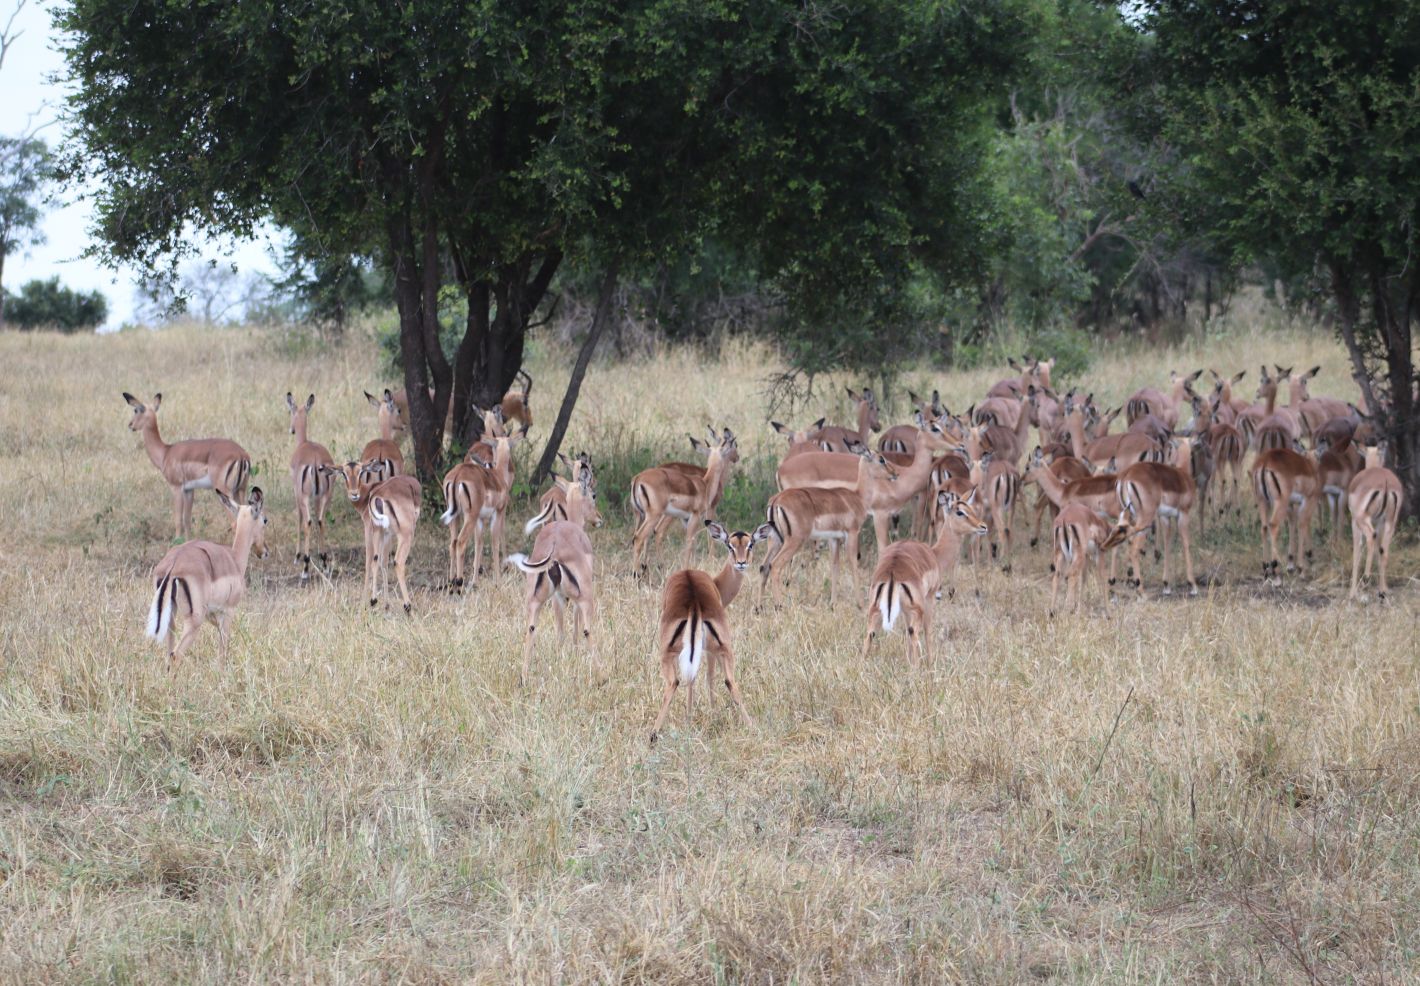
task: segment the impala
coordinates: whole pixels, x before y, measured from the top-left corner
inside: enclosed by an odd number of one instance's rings
[[[372,467],[380,478],[387,479],[403,473],[403,457],[393,437],[395,424],[403,419],[390,391],[387,387],[381,398],[365,392],[366,400],[376,408],[381,437],[368,442],[361,452],[360,461]]]
[[[879,630],[891,631],[900,615],[907,615],[908,659],[913,660],[915,644],[917,666],[932,661],[931,642],[935,601],[940,595],[944,570],[954,570],[960,554],[960,538],[967,533],[985,535],[986,525],[973,493],[965,499],[944,491],[937,494],[937,504],[943,516],[940,535],[933,546],[912,540],[895,542],[882,553],[873,574],[867,614],[868,627],[859,660],[866,660]]]
[[[531,534],[539,527],[550,522],[569,519],[567,511],[567,496],[571,484],[579,482],[585,476],[594,494],[596,487],[589,453],[584,452],[578,453],[570,460],[559,451],[558,458],[568,471],[568,478],[564,478],[552,472],[553,486],[540,497],[540,511],[524,525],[524,534]],[[593,514],[589,519],[595,527],[603,527],[603,519],[593,503]]]
[[[785,437],[789,447],[783,458],[809,451],[831,451],[833,443],[818,437],[825,424],[826,418],[820,418],[806,428],[797,430],[792,429],[776,421],[770,422],[772,428],[779,434]]]
[[[1213,394],[1216,402],[1215,417],[1218,421],[1228,424],[1234,424],[1237,416],[1252,406],[1246,399],[1233,397],[1232,386],[1237,384],[1245,377],[1246,371],[1240,371],[1229,378],[1222,377],[1213,369],[1208,370],[1215,382]]]
[[[507,422],[518,421],[521,431],[528,432],[533,422],[530,401],[530,393],[533,381],[530,375],[520,367],[516,375],[521,384],[520,391],[508,391],[499,406],[501,410],[503,420]]]
[[[333,489],[326,470],[335,463],[328,450],[321,444],[309,441],[307,436],[308,416],[316,398],[311,394],[303,405],[298,405],[289,391],[286,395],[286,403],[290,416],[290,431],[296,438],[296,445],[290,463],[290,467],[297,517],[297,561],[303,564],[301,581],[309,580],[311,558],[310,554],[311,528],[315,525],[319,543],[319,561],[322,568],[328,567],[329,561],[325,539],[324,520]]]
[[[849,397],[856,407],[857,427],[856,431],[837,426],[824,426],[819,429],[814,440],[820,443],[827,443],[833,451],[849,451],[848,440],[855,440],[867,445],[869,433],[882,430],[878,405],[870,389],[865,387],[860,393],[850,388],[846,388]]]
[[[352,460],[343,466],[327,468],[328,475],[339,475],[346,484],[348,498],[362,520],[365,554],[365,586],[372,608],[378,604],[379,589],[377,576],[384,580],[384,592],[388,592],[389,541],[396,540],[395,562],[398,587],[405,613],[412,612],[412,600],[408,589],[406,568],[420,511],[421,493],[418,481],[413,477],[401,475],[386,479],[380,478],[377,469]]]
[[[689,564],[693,543],[692,524],[703,521],[722,492],[731,455],[737,456],[737,443],[733,434],[727,427],[721,436],[709,446],[707,462],[703,471],[687,472],[671,464],[644,470],[632,479],[631,500],[639,519],[632,541],[633,570],[643,577],[647,571],[645,556],[648,539],[667,517],[683,519],[686,535],[683,564]],[[692,438],[693,446],[699,444]]]
[[[1229,503],[1240,506],[1242,464],[1247,442],[1235,426],[1218,420],[1218,412],[1224,405],[1216,392],[1208,401],[1198,398],[1193,399],[1196,418],[1194,432],[1206,443],[1212,454],[1215,473],[1219,481],[1219,513],[1225,512]],[[1227,489],[1231,480],[1231,492]]]
[[[1304,558],[1311,556],[1307,544],[1312,517],[1320,494],[1319,484],[1315,466],[1308,457],[1290,448],[1281,448],[1260,453],[1252,466],[1251,474],[1252,486],[1261,521],[1264,555],[1263,570],[1264,578],[1278,579],[1278,563],[1277,534],[1284,521],[1288,528],[1288,572],[1304,568]]]
[[[1066,484],[1087,478],[1091,475],[1089,468],[1084,462],[1067,453],[1051,457],[1047,451],[1037,448],[1045,460],[1045,466],[1060,483]],[[1033,510],[1033,518],[1030,545],[1033,549],[1038,543],[1038,537],[1044,515],[1048,511],[1053,525],[1060,512],[1060,508],[1053,503],[1043,490],[1039,490]],[[1033,482],[1033,475],[1029,470],[1022,481],[1022,485]]]
[[[503,539],[513,477],[510,447],[525,436],[521,431],[513,435],[494,438],[492,444],[494,451],[492,461],[477,459],[455,465],[444,477],[443,486],[446,508],[439,520],[450,529],[448,583],[450,593],[460,594],[465,584],[465,557],[469,540],[473,538],[475,583],[483,562],[483,531],[486,523],[490,534],[492,562],[491,572],[497,573],[503,564]]]
[[[1082,503],[1077,502],[1068,504],[1060,510],[1052,525],[1052,580],[1049,612],[1054,616],[1060,578],[1066,579],[1066,607],[1078,613],[1083,601],[1083,583],[1086,566],[1093,562],[1100,584],[1101,592],[1107,609],[1109,596],[1100,555],[1110,534],[1110,525],[1106,520]]]
[[[1280,432],[1285,434],[1288,440],[1299,440],[1302,434],[1300,418],[1298,413],[1299,393],[1294,385],[1291,392],[1292,404],[1286,407],[1278,408],[1276,404],[1279,385],[1291,378],[1291,370],[1277,367],[1278,377],[1272,377],[1264,364],[1261,368],[1261,381],[1256,395],[1263,403],[1263,417],[1257,425],[1258,446],[1261,451],[1270,450],[1268,446],[1262,445],[1264,431]]]
[[[539,531],[530,557],[519,552],[509,556],[507,563],[528,574],[526,599],[527,623],[520,683],[526,684],[534,649],[534,635],[540,610],[550,601],[553,605],[560,638],[565,637],[564,607],[570,604],[574,611],[574,636],[591,645],[590,625],[595,616],[594,555],[585,527],[589,519],[600,523],[590,472],[567,485],[566,519],[552,522]]]
[[[246,570],[253,550],[259,558],[266,558],[264,498],[260,487],[253,487],[246,505],[240,508],[220,490],[216,496],[233,515],[235,529],[232,547],[205,541],[190,541],[171,548],[153,570],[154,593],[145,631],[150,638],[164,641],[169,650],[170,664],[174,666],[195,638],[203,623],[210,621],[218,628],[221,660],[225,661],[233,612],[244,595]],[[173,624],[180,617],[185,623],[183,633],[173,647]]]
[[[726,546],[730,558],[715,578],[697,569],[678,570],[667,579],[662,595],[656,655],[663,680],[663,699],[650,735],[650,743],[655,744],[677,688],[684,683],[687,690],[686,722],[689,727],[693,710],[694,684],[702,664],[710,664],[706,677],[712,687],[717,674],[721,677],[746,726],[751,724],[734,677],[735,660],[726,608],[738,594],[755,545],[771,536],[770,525],[763,524],[752,533],[740,531],[730,533],[716,521],[704,521],[710,537]]]
[[[1126,420],[1131,426],[1140,418],[1150,413],[1159,418],[1170,431],[1177,426],[1179,410],[1191,385],[1203,373],[1201,369],[1187,376],[1181,376],[1175,371],[1170,371],[1170,392],[1166,395],[1154,388],[1143,388],[1135,392],[1125,403]]]
[[[1142,558],[1143,536],[1160,520],[1157,536],[1163,543],[1163,595],[1172,593],[1169,580],[1171,539],[1166,522],[1173,519],[1183,548],[1186,578],[1192,595],[1198,595],[1191,559],[1190,516],[1196,500],[1196,488],[1190,472],[1194,438],[1186,437],[1178,440],[1173,465],[1149,462],[1136,463],[1121,471],[1116,478],[1116,492],[1120,509],[1118,523],[1101,547],[1112,548],[1129,540],[1130,544],[1130,575],[1140,596],[1143,597]]]
[[[768,501],[767,520],[776,542],[762,564],[759,596],[762,601],[765,586],[772,581],[776,603],[782,602],[789,562],[807,542],[828,542],[831,546],[830,602],[835,603],[841,557],[852,547],[854,555],[852,573],[856,584],[858,537],[867,514],[867,502],[882,499],[880,488],[898,480],[898,473],[882,454],[865,450],[858,455],[857,480],[853,488],[817,488],[795,487],[777,493]]]
[[[1071,441],[1072,454],[1095,470],[1113,460],[1121,466],[1134,463],[1158,452],[1158,445],[1148,436],[1137,433],[1126,433],[1119,435],[1106,434],[1087,443],[1084,434],[1085,405],[1076,402],[1066,410],[1065,425]]]
[[[128,427],[132,431],[141,433],[146,453],[172,490],[174,499],[175,538],[182,539],[190,536],[194,491],[209,488],[220,498],[239,503],[244,495],[251,468],[250,456],[236,443],[226,439],[196,439],[167,444],[160,437],[157,418],[162,399],[161,393],[156,394],[151,405],[145,405],[126,391],[122,397],[134,411]]]
[[[1009,571],[1012,542],[1012,525],[1018,500],[1021,480],[1016,467],[1010,462],[997,459],[989,452],[984,457],[972,460],[970,480],[973,486],[984,491],[985,509],[989,528],[994,534],[991,546],[992,559],[1002,558],[1004,571]]]
[[[887,543],[889,526],[893,516],[899,513],[912,498],[927,489],[929,485],[934,453],[950,447],[941,420],[927,422],[918,414],[918,432],[913,457],[904,465],[897,466],[898,480],[889,486],[873,488],[863,493],[868,513],[873,517],[876,541],[879,553]],[[857,457],[849,454],[820,452],[803,454],[782,462],[775,473],[780,491],[795,487],[834,488],[857,488],[859,468]]]
[[[914,423],[890,426],[883,434],[878,443],[878,451],[899,453],[912,455],[915,450],[917,427]],[[941,404],[939,391],[933,390],[930,400],[923,400],[909,390],[908,394],[909,400],[916,410],[925,417],[933,419],[940,418],[947,414],[947,409]]]
[[[1366,544],[1366,560],[1365,575],[1369,580],[1373,555],[1379,553],[1379,583],[1378,598],[1384,602],[1388,594],[1387,567],[1391,541],[1395,533],[1403,500],[1403,491],[1398,476],[1383,466],[1384,448],[1380,446],[1367,446],[1365,452],[1365,468],[1352,479],[1348,494],[1348,503],[1352,518],[1353,540],[1353,568],[1350,592],[1350,599],[1358,599],[1362,542]]]

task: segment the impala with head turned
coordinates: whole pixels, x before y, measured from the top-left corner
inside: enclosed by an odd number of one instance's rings
[[[735,656],[726,608],[739,593],[755,545],[771,536],[770,524],[763,524],[753,532],[729,532],[718,522],[706,520],[705,525],[711,539],[725,546],[729,556],[724,568],[715,577],[697,569],[678,570],[667,579],[662,595],[656,655],[663,683],[662,701],[649,738],[655,744],[677,689],[684,684],[687,694],[686,723],[689,727],[693,711],[694,685],[704,664],[711,697],[717,677],[723,681],[746,726],[751,724],[734,676]]]
[[[668,524],[668,518],[680,519],[684,522],[686,537],[683,564],[689,564],[695,534],[722,492],[732,457],[738,459],[737,442],[732,432],[726,427],[721,435],[712,437],[703,471],[684,471],[670,463],[642,471],[633,478],[631,486],[631,501],[639,520],[632,541],[633,569],[640,578],[648,573],[645,558],[648,540],[655,531],[658,545],[663,522]]]
[[[267,525],[262,490],[254,486],[246,504],[240,507],[219,490],[218,498],[234,518],[234,535],[231,547],[206,541],[190,541],[172,548],[153,569],[154,595],[150,605],[146,631],[149,637],[165,642],[174,666],[192,643],[204,622],[212,622],[218,628],[221,659],[225,661],[230,634],[232,613],[245,595],[247,563],[254,552],[258,558],[266,558],[265,530]],[[180,619],[185,625],[181,637],[173,644],[173,628]]]
[[[326,474],[340,477],[346,485],[348,498],[362,520],[365,554],[365,587],[372,608],[378,604],[381,580],[384,592],[388,594],[388,566],[391,540],[395,542],[395,566],[398,587],[405,613],[412,612],[412,602],[407,583],[407,564],[421,508],[421,490],[416,478],[402,475],[384,479],[372,465],[351,461],[342,466],[329,467]]]
[[[512,446],[525,438],[525,432],[491,438],[493,453],[491,460],[474,457],[453,467],[444,477],[443,486],[446,508],[439,520],[450,529],[448,587],[451,593],[460,594],[465,584],[475,581],[483,561],[483,535],[486,524],[490,534],[492,561],[491,571],[496,573],[502,566],[504,534],[513,481]],[[474,580],[465,579],[465,557],[470,537],[474,548]]]
[[[126,391],[122,396],[134,412],[128,426],[131,431],[140,433],[148,456],[170,487],[174,498],[175,538],[182,539],[191,536],[191,514],[195,490],[210,489],[220,498],[240,503],[244,495],[251,470],[251,458],[240,445],[230,440],[213,438],[189,440],[168,444],[160,437],[157,418],[163,394],[156,394],[150,404],[145,404]]]
[[[601,523],[595,503],[595,490],[591,473],[588,469],[568,483],[565,502],[566,519],[550,522],[539,531],[530,555],[518,553],[509,556],[506,562],[527,574],[526,609],[526,631],[520,683],[525,684],[531,667],[538,616],[545,605],[551,603],[555,612],[560,638],[565,636],[564,609],[570,605],[574,611],[574,637],[592,647],[591,625],[596,613],[593,548],[586,532],[587,522]]]
[[[937,507],[942,517],[938,540],[932,546],[916,541],[896,541],[882,553],[874,570],[867,611],[868,627],[859,659],[866,660],[878,632],[892,630],[899,616],[905,614],[907,619],[908,657],[919,664],[933,660],[931,643],[935,602],[941,594],[944,573],[954,572],[961,550],[961,537],[973,534],[983,537],[986,533],[985,519],[974,491],[964,498],[943,490],[936,495]]]

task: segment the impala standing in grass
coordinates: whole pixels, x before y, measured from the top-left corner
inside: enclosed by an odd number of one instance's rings
[[[596,612],[593,548],[584,528],[589,521],[600,527],[601,517],[596,509],[592,473],[588,470],[567,484],[565,504],[566,519],[550,522],[539,531],[530,556],[518,553],[509,556],[507,562],[528,575],[526,602],[526,631],[520,683],[526,684],[534,649],[534,635],[540,610],[550,601],[554,608],[560,638],[565,636],[564,607],[573,606],[575,637],[591,645],[591,624]]]
[[[253,487],[247,504],[240,507],[219,491],[218,498],[234,517],[234,535],[231,547],[207,541],[190,541],[172,548],[153,570],[154,594],[150,607],[146,631],[148,636],[166,643],[174,667],[193,641],[204,622],[212,622],[218,629],[221,660],[225,661],[230,634],[232,613],[244,597],[247,564],[254,550],[259,558],[266,558],[264,499],[260,487]],[[173,647],[173,626],[179,618],[185,623],[182,635]]]
[[[290,468],[297,518],[297,561],[303,564],[301,581],[309,580],[311,559],[310,550],[312,527],[316,529],[319,547],[319,563],[323,569],[328,567],[329,559],[326,549],[324,522],[333,487],[328,471],[335,461],[323,445],[307,440],[308,415],[315,401],[314,393],[300,406],[295,401],[291,392],[287,392],[286,403],[290,416],[291,433],[297,438],[290,464]]]
[[[160,436],[156,417],[162,401],[162,393],[156,394],[151,405],[145,405],[126,391],[122,396],[133,410],[128,429],[141,434],[148,456],[173,491],[174,500],[175,538],[182,539],[190,536],[193,499],[196,490],[207,489],[234,502],[241,502],[251,470],[251,458],[241,446],[230,440],[217,438],[186,440],[167,445]]]
[[[763,524],[752,533],[728,531],[716,521],[704,521],[711,538],[725,545],[730,556],[721,572],[713,577],[695,568],[675,572],[667,580],[663,591],[658,633],[657,658],[663,682],[662,702],[649,739],[654,745],[678,687],[687,686],[686,722],[689,727],[693,710],[694,685],[702,664],[709,664],[706,674],[712,691],[716,678],[721,677],[746,726],[751,723],[734,676],[735,658],[726,608],[739,592],[755,545],[771,536],[770,524]]]
[[[1383,466],[1384,446],[1366,446],[1365,451],[1365,468],[1350,481],[1348,503],[1352,518],[1353,544],[1353,568],[1349,598],[1357,600],[1363,541],[1366,548],[1365,576],[1369,579],[1373,554],[1379,554],[1379,579],[1378,598],[1384,602],[1388,594],[1387,567],[1391,542],[1396,530],[1403,501],[1402,485],[1395,473]]]
[[[867,614],[868,626],[860,657],[866,661],[878,631],[891,631],[900,615],[907,616],[908,658],[913,659],[915,646],[917,663],[932,663],[931,641],[935,600],[940,595],[944,570],[954,570],[960,554],[961,537],[967,534],[986,535],[986,525],[974,493],[963,499],[944,491],[937,494],[937,505],[943,518],[938,541],[932,546],[916,541],[896,541],[883,552],[874,570]]]
[[[348,497],[362,521],[365,551],[365,586],[372,608],[378,604],[379,590],[377,579],[383,578],[384,590],[388,591],[388,556],[391,539],[396,542],[395,553],[396,575],[404,611],[408,614],[413,608],[408,586],[406,568],[421,507],[421,493],[418,481],[410,476],[397,476],[382,480],[374,467],[351,461],[342,466],[327,469],[328,475],[339,475],[346,482]]]

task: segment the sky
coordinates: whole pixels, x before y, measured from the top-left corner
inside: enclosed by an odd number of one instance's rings
[[[75,193],[62,193],[62,199],[49,206],[41,226],[47,242],[5,261],[4,286],[13,293],[26,281],[58,276],[65,285],[76,289],[101,291],[108,299],[109,315],[105,328],[112,329],[133,320],[136,271],[128,267],[115,271],[82,255],[91,242],[92,207]],[[14,31],[23,32],[10,48],[0,69],[0,134],[13,137],[39,125],[38,135],[53,149],[66,138],[61,116],[66,88],[61,79],[65,64],[57,49],[58,35],[51,27],[47,6],[29,0],[15,21]],[[226,240],[205,242],[203,256],[237,264],[240,271],[273,271],[269,257],[270,243],[234,243]],[[0,28],[14,9],[16,0],[0,0]]]

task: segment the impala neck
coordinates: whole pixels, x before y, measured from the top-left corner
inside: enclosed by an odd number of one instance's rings
[[[1067,432],[1069,436],[1073,455],[1085,462],[1085,444],[1083,432],[1083,414],[1078,410],[1072,410],[1066,417],[1065,421]]]
[[[293,429],[298,447],[307,443],[307,414],[303,411],[299,411],[293,418]]]
[[[382,404],[379,410],[378,416],[381,432],[382,439],[385,441],[393,441],[393,416],[389,409],[386,405]]]
[[[728,607],[740,590],[743,581],[744,573],[735,569],[733,560],[727,562],[718,574],[713,579],[719,593],[722,605]]]
[[[1046,497],[1054,506],[1060,506],[1065,484],[1052,472],[1047,464],[1042,463],[1041,467],[1033,471],[1035,480]]]
[[[156,415],[151,415],[142,428],[142,435],[145,449],[152,463],[161,470],[164,466],[167,453],[170,447],[160,437]]]
[[[257,528],[258,520],[253,514],[250,508],[245,507],[240,509],[236,522],[232,548],[235,562],[239,571],[244,580]]]
[[[867,446],[869,439],[869,421],[871,413],[871,407],[867,401],[861,401],[858,403],[857,426],[857,431],[863,443]]]
[[[1276,400],[1277,396],[1277,384],[1273,383],[1264,389],[1265,414],[1270,417],[1275,411]]]
[[[707,462],[704,478],[709,502],[714,502],[722,492],[727,470],[727,465],[719,448],[713,449]]]

